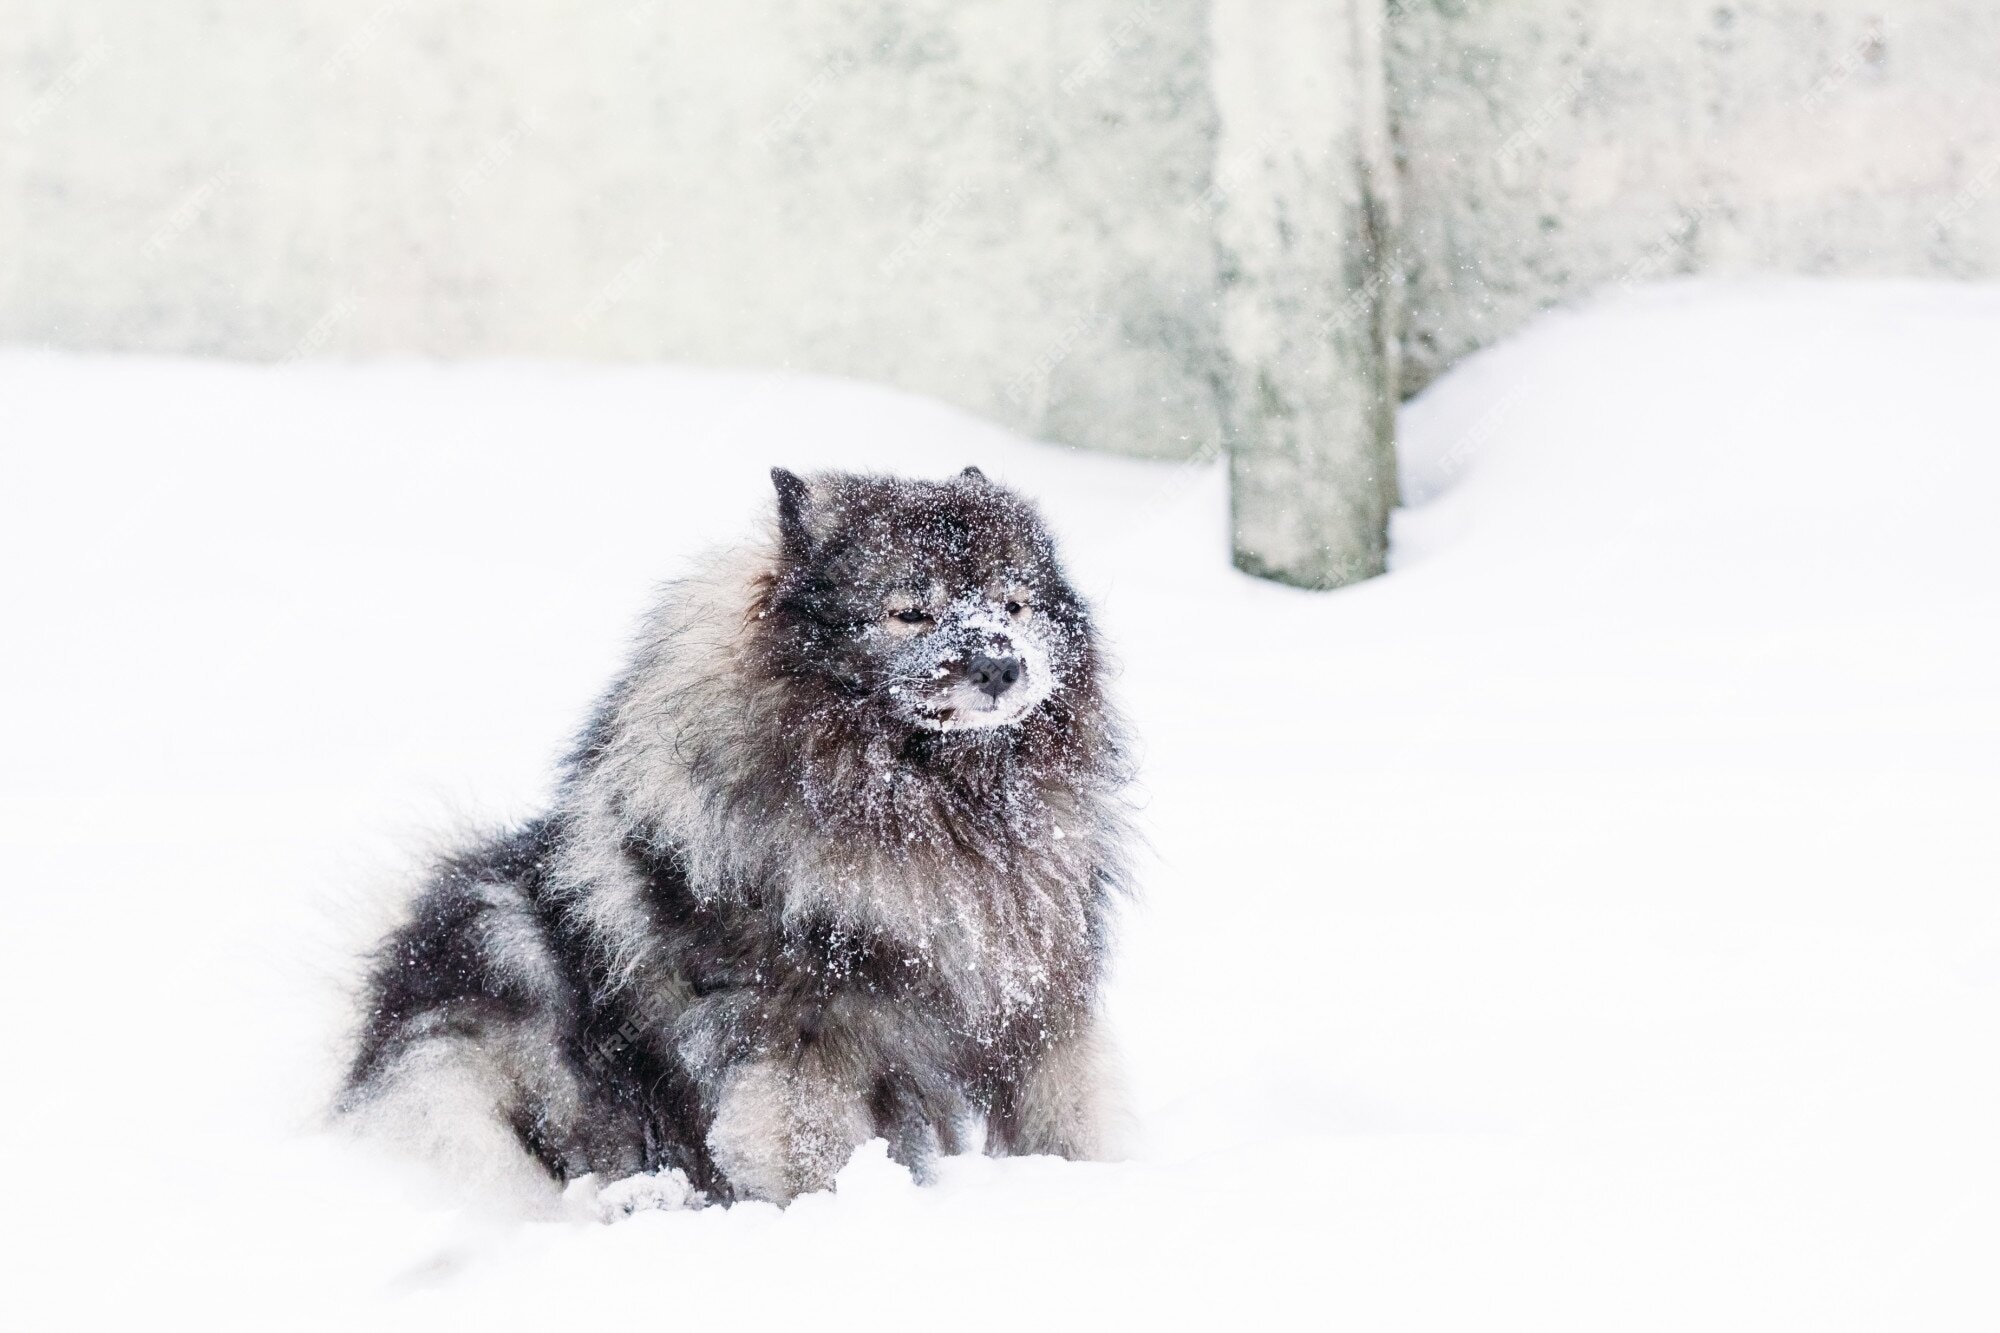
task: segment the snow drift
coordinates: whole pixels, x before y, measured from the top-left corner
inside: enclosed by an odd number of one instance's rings
[[[1039,447],[927,402],[844,382],[711,372],[509,365],[262,368],[15,352],[0,358],[11,481],[0,498],[7,636],[0,803],[13,903],[3,963],[16,1050],[3,1106],[13,1157],[13,1305],[33,1327],[180,1310],[220,1324],[525,1327],[596,1319],[831,1328],[913,1316],[963,1328],[1228,1320],[1233,1327],[1971,1327],[1991,1325],[2000,1230],[2000,848],[2000,543],[1992,375],[2000,360],[2000,291],[1988,287],[1796,284],[1666,287],[1556,318],[1456,369],[1405,409],[1393,573],[1331,596],[1260,585],[1227,570],[1219,473]],[[971,463],[1041,498],[1122,662],[1122,697],[1144,743],[1145,898],[1125,920],[1112,1005],[1125,1041],[1141,1147],[1127,1163],[955,1158],[925,1191],[868,1148],[828,1194],[791,1207],[645,1213],[619,1225],[494,1223],[452,1208],[420,1178],[316,1128],[338,1055],[341,979],[433,832],[530,811],[654,582],[765,505],[771,464],[950,472]]]

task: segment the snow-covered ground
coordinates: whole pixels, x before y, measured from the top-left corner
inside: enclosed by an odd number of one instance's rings
[[[2000,288],[1796,284],[1665,287],[1554,319],[1458,368],[1403,412],[1404,491],[1391,576],[1329,596],[1258,584],[1227,569],[1220,473],[1078,455],[1024,441],[937,405],[854,383],[678,370],[491,366],[260,367],[11,353],[0,358],[1,822],[6,871],[6,1304],[18,1329],[191,1315],[224,1327],[643,1327],[1124,1327],[1992,1329],[2000,1292]],[[449,1209],[421,1179],[315,1127],[338,1053],[339,984],[412,861],[440,829],[533,810],[558,750],[613,666],[650,585],[767,504],[768,466],[875,466],[938,476],[973,462],[1042,499],[1120,654],[1123,699],[1145,744],[1145,898],[1126,918],[1113,999],[1138,1112],[1138,1154],[1120,1165],[955,1159],[929,1190],[865,1150],[830,1197],[594,1224],[488,1222]]]

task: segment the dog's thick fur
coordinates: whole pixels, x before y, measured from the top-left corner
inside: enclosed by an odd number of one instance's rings
[[[375,962],[343,1112],[407,1127],[468,1169],[564,1181],[680,1171],[708,1200],[784,1200],[828,1185],[856,1145],[878,1134],[917,1176],[981,1125],[987,1151],[1093,1157],[1106,1151],[1107,1055],[1096,1006],[1110,904],[1122,886],[1124,745],[1101,690],[1099,644],[1037,514],[1023,499],[971,470],[946,482],[776,471],[777,520],[765,536],[669,586],[563,770],[548,814],[445,860]],[[979,661],[1015,663],[1020,681],[995,696],[977,672]]]

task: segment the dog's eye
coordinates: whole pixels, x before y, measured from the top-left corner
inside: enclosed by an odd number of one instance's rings
[[[1010,617],[1021,617],[1029,611],[1029,605],[1025,600],[1017,599],[1010,599],[1005,604],[1005,610]]]
[[[930,615],[918,608],[907,608],[891,613],[891,618],[902,623],[913,625],[928,623],[931,619]]]

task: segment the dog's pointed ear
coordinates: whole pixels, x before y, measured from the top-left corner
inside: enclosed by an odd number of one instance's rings
[[[982,483],[988,480],[982,470],[975,465],[966,467],[959,475],[963,479]]]
[[[810,498],[809,486],[800,476],[782,467],[773,467],[770,474],[776,493],[781,544],[786,557],[801,560],[810,553],[812,543],[807,514]]]

